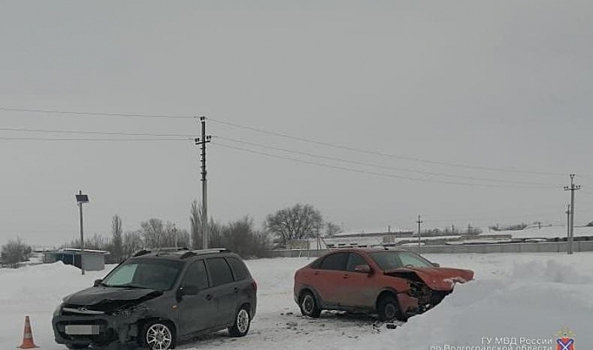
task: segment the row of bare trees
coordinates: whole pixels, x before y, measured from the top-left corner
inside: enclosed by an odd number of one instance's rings
[[[111,253],[108,257],[109,262],[119,262],[129,257],[138,251],[147,248],[180,247],[189,247],[189,232],[186,230],[177,230],[174,224],[170,222],[164,222],[160,219],[152,218],[141,223],[141,228],[134,231],[123,232],[122,221],[118,215],[114,215],[112,219],[111,228],[111,238],[96,234],[85,240],[85,249],[105,250]],[[77,239],[62,245],[62,247],[81,248],[80,240]]]
[[[291,241],[317,237],[321,235],[330,236],[341,231],[338,225],[324,221],[320,212],[311,205],[297,204],[291,207],[279,210],[267,216],[262,230],[256,229],[253,220],[247,216],[223,225],[210,218],[208,222],[209,247],[224,247],[246,258],[265,257],[273,247],[287,247]],[[140,229],[124,232],[122,220],[117,214],[113,216],[111,224],[111,237],[95,234],[85,240],[85,249],[105,250],[111,252],[107,259],[113,263],[122,261],[141,249],[156,249],[166,247],[186,247],[200,250],[203,246],[202,207],[195,200],[190,207],[190,231],[179,229],[171,222],[155,218],[140,223]],[[82,245],[78,239],[62,245],[62,247],[78,248]]]

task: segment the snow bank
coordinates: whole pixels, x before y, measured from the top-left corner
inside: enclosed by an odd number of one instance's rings
[[[519,343],[521,338],[549,340],[555,343],[549,347],[556,348],[556,333],[565,326],[575,333],[575,344],[577,349],[593,349],[593,338],[590,333],[590,327],[593,322],[593,303],[590,298],[593,293],[593,276],[590,266],[592,254],[587,254],[587,259],[557,256],[552,258],[529,255],[530,259],[524,262],[526,256],[516,255],[506,255],[507,266],[511,266],[509,273],[501,276],[486,268],[482,272],[480,266],[474,266],[476,273],[476,280],[456,287],[455,292],[434,309],[422,315],[411,318],[408,322],[394,331],[384,332],[379,336],[366,339],[371,349],[391,349],[422,350],[443,348],[447,345],[454,346],[479,346],[495,345],[482,342],[482,337],[494,338],[515,337]],[[586,260],[588,264],[582,265],[581,260]]]

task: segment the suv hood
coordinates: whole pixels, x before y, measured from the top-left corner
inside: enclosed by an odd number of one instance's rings
[[[464,283],[473,279],[474,272],[470,270],[453,268],[433,267],[403,267],[400,268],[384,271],[385,275],[404,278],[409,280],[416,281],[420,280],[433,290],[447,291],[451,291],[456,283]]]
[[[128,288],[119,288],[98,286],[100,287],[91,287],[70,295],[64,298],[64,302],[68,304],[91,306],[102,303],[118,301],[134,301],[147,300],[162,295],[162,291],[150,289]]]

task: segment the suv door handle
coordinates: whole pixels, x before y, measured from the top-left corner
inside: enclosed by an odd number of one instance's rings
[[[209,294],[207,294],[205,298],[205,299],[210,301],[211,300],[213,299],[213,295]]]
[[[343,277],[343,279],[348,279],[349,275],[348,274],[344,274]]]
[[[239,292],[239,288],[237,287],[235,287],[234,290],[235,293],[238,293]]]

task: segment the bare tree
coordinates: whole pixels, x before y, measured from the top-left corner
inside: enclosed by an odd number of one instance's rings
[[[134,231],[132,232],[126,232],[123,236],[123,246],[122,244],[123,252],[123,258],[127,258],[131,256],[136,252],[140,250],[144,247],[144,243],[142,237],[142,231]]]
[[[327,222],[325,226],[325,236],[330,237],[332,237],[337,234],[342,232],[342,228],[338,225],[334,223],[330,222]]]
[[[118,215],[114,215],[112,221],[112,236],[111,247],[110,251],[112,256],[110,257],[116,262],[121,262],[123,255],[123,243],[122,220]]]
[[[28,261],[29,257],[32,252],[31,247],[23,243],[19,237],[15,240],[11,240],[6,244],[2,247],[0,256],[2,263],[7,265],[12,268],[18,268],[20,262]]]
[[[273,214],[268,215],[265,222],[265,226],[268,231],[276,235],[279,239],[281,244],[286,247],[291,240],[302,239],[316,236],[323,227],[323,219],[321,213],[311,205],[296,204],[295,206],[277,211]]]
[[[167,222],[165,226],[163,234],[164,238],[163,242],[161,246],[166,247],[172,247],[176,246],[180,248],[183,247],[190,247],[189,234],[186,230],[180,230],[176,228],[176,225],[171,222]]]
[[[200,249],[203,245],[202,220],[202,206],[200,205],[194,200],[192,203],[190,213],[191,234],[192,240],[192,248],[196,249]]]
[[[159,219],[153,218],[141,223],[143,234],[144,243],[146,247],[151,248],[158,248],[166,246],[166,241],[165,228],[163,222]]]
[[[85,239],[85,249],[100,250],[104,250],[104,251],[108,249],[109,241],[106,237],[100,234],[95,233],[90,239]]]
[[[110,249],[110,244],[106,238],[102,235],[96,233],[90,237],[85,239],[85,249],[96,250],[104,250],[106,251]],[[81,242],[79,238],[73,240],[68,243],[61,245],[61,248],[74,248],[81,249]]]

